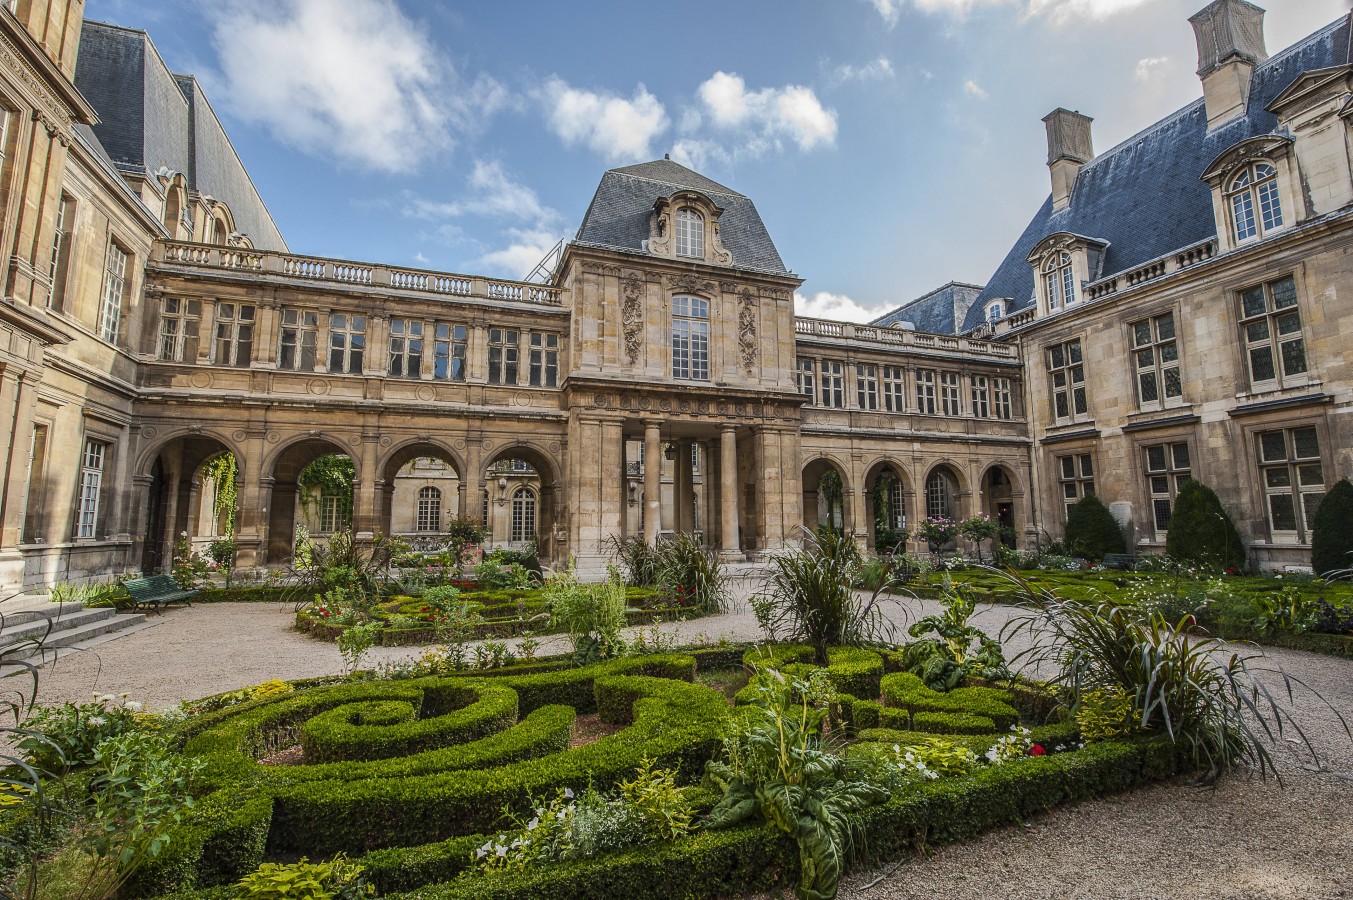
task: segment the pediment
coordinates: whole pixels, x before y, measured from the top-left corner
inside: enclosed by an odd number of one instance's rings
[[[1233,145],[1216,157],[1203,174],[1200,179],[1209,183],[1217,181],[1244,165],[1258,158],[1277,158],[1285,157],[1294,141],[1290,136],[1279,134],[1268,134],[1245,139]]]
[[[1285,109],[1302,100],[1308,100],[1345,92],[1350,89],[1350,81],[1353,77],[1353,66],[1339,66],[1307,71],[1300,75],[1266,106],[1268,110],[1278,115]]]

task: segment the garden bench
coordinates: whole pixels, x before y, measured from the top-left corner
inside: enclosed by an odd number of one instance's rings
[[[1110,553],[1103,556],[1102,565],[1106,568],[1121,569],[1130,570],[1134,568],[1136,563],[1136,556],[1131,554]]]
[[[134,606],[138,608],[151,607],[162,616],[162,607],[174,602],[182,602],[191,607],[190,598],[197,595],[199,591],[182,589],[171,575],[158,575],[145,578],[124,581],[123,586],[132,599]]]

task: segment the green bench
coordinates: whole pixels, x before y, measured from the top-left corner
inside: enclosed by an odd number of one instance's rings
[[[182,589],[171,575],[157,575],[146,578],[136,579],[123,582],[123,586],[132,599],[135,608],[153,608],[162,616],[162,608],[170,603],[181,602],[191,606],[190,599],[200,591]]]
[[[1136,562],[1136,555],[1128,554],[1108,553],[1103,558],[1102,565],[1106,568],[1132,570],[1135,566]]]

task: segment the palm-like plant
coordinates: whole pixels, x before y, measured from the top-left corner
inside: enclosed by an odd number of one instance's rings
[[[671,590],[680,589],[693,598],[696,606],[702,613],[715,614],[726,611],[728,596],[728,577],[717,552],[701,545],[694,535],[683,533],[660,543],[655,550],[654,566],[657,583]]]
[[[19,724],[25,720],[35,701],[38,684],[38,668],[28,657],[33,654],[40,660],[45,639],[52,626],[48,618],[46,632],[0,648],[0,738],[6,747],[14,748],[22,742],[49,745],[59,758],[61,751],[50,739]],[[41,774],[19,750],[9,749],[0,754],[0,807],[11,810],[27,806],[40,832],[46,828],[52,807]],[[37,857],[30,848],[16,843],[10,833],[0,833],[0,849],[28,858],[27,890],[22,895],[30,899],[36,892]],[[14,900],[18,896],[12,887],[0,882],[0,900]],[[0,630],[4,625],[4,616],[0,613]]]

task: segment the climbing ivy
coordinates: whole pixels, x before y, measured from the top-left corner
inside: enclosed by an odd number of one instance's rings
[[[232,538],[235,532],[238,492],[237,476],[238,472],[237,460],[233,453],[227,452],[212,458],[203,466],[203,478],[213,480],[216,489],[213,513],[218,521],[223,519],[225,524],[224,538]]]
[[[298,479],[298,494],[303,508],[309,513],[313,512],[320,496],[336,496],[341,498],[341,519],[350,520],[353,504],[355,473],[355,465],[350,457],[340,454],[331,454],[317,458],[303,469]]]
[[[819,479],[819,491],[823,494],[826,503],[828,519],[828,526],[833,529],[837,528],[836,517],[839,513],[844,523],[843,490],[843,484],[839,473],[833,468],[828,468]]]

